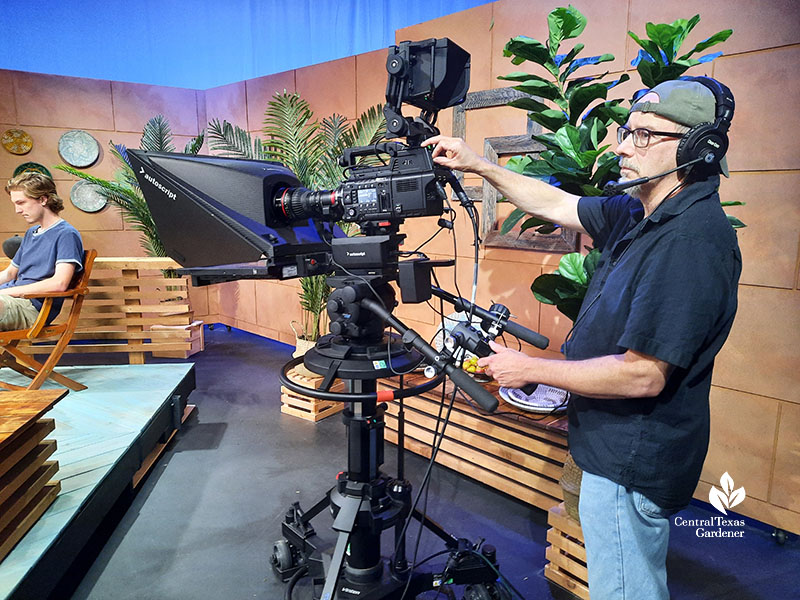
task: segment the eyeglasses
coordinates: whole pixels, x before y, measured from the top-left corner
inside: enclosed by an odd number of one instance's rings
[[[617,130],[617,143],[621,144],[633,133],[633,143],[636,148],[647,148],[651,141],[652,136],[661,136],[675,138],[681,138],[685,135],[683,133],[654,131],[644,128],[631,129],[625,126],[620,126]]]

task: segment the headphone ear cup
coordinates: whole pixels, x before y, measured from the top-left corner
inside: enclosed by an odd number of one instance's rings
[[[704,123],[692,127],[679,142],[676,154],[677,165],[685,164],[705,156],[709,151],[713,152],[715,159],[712,164],[719,164],[728,148],[728,136],[710,123]]]

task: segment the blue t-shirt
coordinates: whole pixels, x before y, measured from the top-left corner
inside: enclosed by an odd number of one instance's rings
[[[646,219],[640,202],[628,196],[581,198],[578,207],[579,219],[602,253],[574,328],[564,348],[568,360],[577,360],[636,351],[659,359],[675,366],[662,392],[654,398],[600,399],[573,396],[569,404],[569,445],[575,461],[582,469],[638,491],[665,509],[680,508],[689,502],[698,481],[709,443],[709,393],[713,363],[731,328],[737,305],[737,284],[741,269],[741,256],[734,231],[720,206],[717,176],[691,185],[663,203]]]
[[[75,228],[64,220],[61,220],[44,231],[40,231],[40,226],[31,227],[26,232],[20,247],[11,263],[18,268],[17,279],[4,284],[0,287],[14,287],[44,280],[54,276],[57,263],[76,263],[76,272],[82,269],[84,253],[81,236]],[[63,303],[63,299],[54,299],[50,315],[50,321],[57,316]],[[30,300],[39,310],[43,306],[43,300],[34,299]]]

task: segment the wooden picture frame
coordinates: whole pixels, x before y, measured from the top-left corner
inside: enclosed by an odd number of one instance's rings
[[[532,228],[521,234],[516,231],[512,231],[505,235],[501,234],[496,222],[497,204],[501,196],[491,185],[484,181],[481,187],[471,186],[464,187],[467,194],[473,201],[481,201],[481,235],[485,246],[567,253],[577,250],[578,240],[577,232],[563,227],[550,234],[538,234]],[[454,108],[452,133],[454,137],[466,138],[466,111],[507,105],[509,101],[529,96],[512,88],[498,88],[468,93],[465,102]],[[484,158],[496,164],[501,156],[539,153],[544,149],[543,145],[533,140],[531,135],[541,133],[541,126],[528,119],[527,133],[523,135],[493,137],[484,139]],[[463,175],[458,173],[459,180],[463,180]]]

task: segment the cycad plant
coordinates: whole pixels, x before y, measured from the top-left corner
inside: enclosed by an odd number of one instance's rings
[[[127,223],[131,224],[133,229],[141,233],[140,243],[147,256],[165,257],[166,252],[157,231],[148,206],[143,196],[127,155],[127,147],[109,141],[109,150],[119,164],[119,168],[115,173],[113,181],[102,179],[64,164],[56,165],[55,168],[66,172],[100,186],[99,191],[109,202],[118,207]],[[175,152],[172,132],[168,121],[164,116],[159,114],[150,119],[144,126],[140,143],[140,150],[158,152]],[[198,153],[204,139],[204,133],[202,132],[185,146],[184,153],[193,155]]]
[[[275,94],[266,109],[263,129],[264,141],[227,122],[211,121],[208,128],[209,147],[224,156],[278,161],[291,170],[305,187],[312,189],[332,189],[342,181],[344,169],[338,165],[338,157],[346,147],[372,145],[385,138],[385,122],[381,106],[372,107],[352,123],[337,113],[317,122],[308,103],[296,93],[284,92]],[[316,341],[323,331],[326,304],[331,290],[324,275],[301,278],[300,303],[302,310],[302,330],[297,337],[310,341]]]

